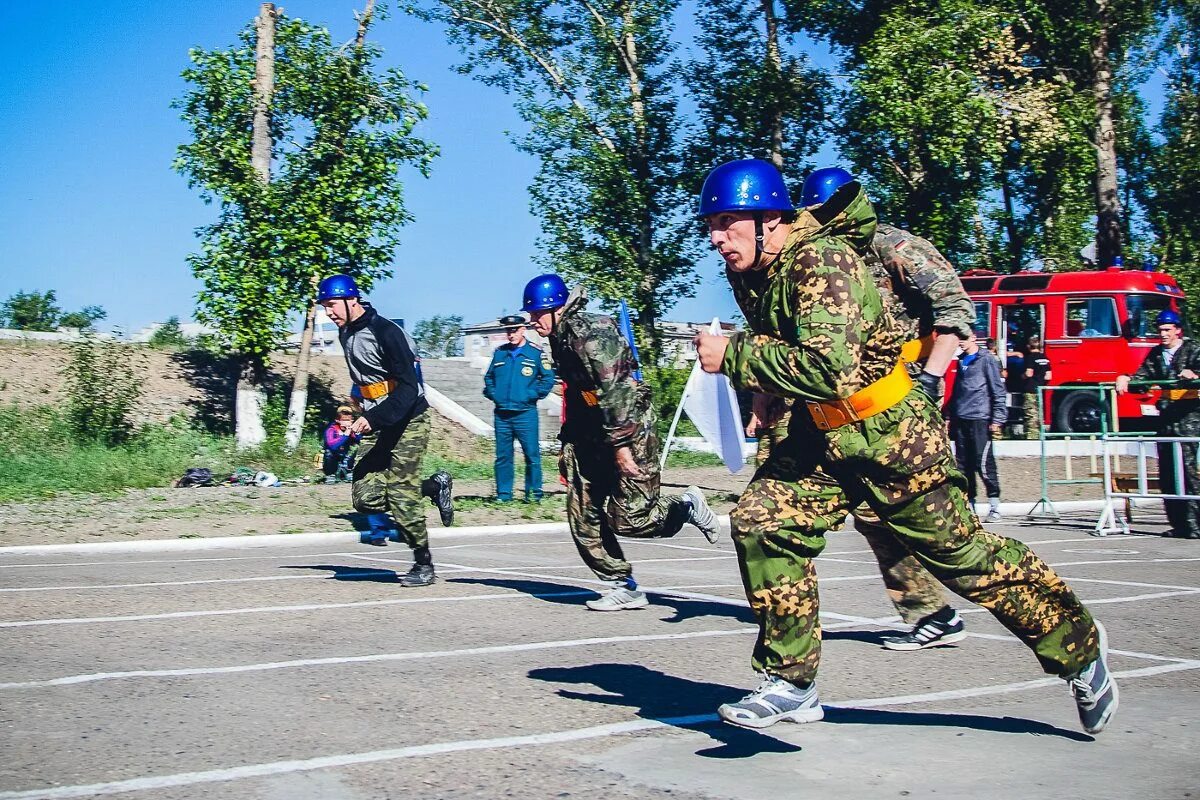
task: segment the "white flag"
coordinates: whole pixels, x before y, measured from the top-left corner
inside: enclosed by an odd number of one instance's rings
[[[688,381],[682,407],[704,438],[715,450],[732,473],[738,473],[744,464],[743,446],[744,438],[739,405],[735,391],[725,375],[707,373],[702,370],[697,359]],[[721,334],[719,318],[714,318],[709,333]]]

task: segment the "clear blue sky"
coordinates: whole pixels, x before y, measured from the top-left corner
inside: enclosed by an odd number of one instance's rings
[[[110,314],[100,328],[119,326],[128,332],[174,315],[191,320],[197,287],[184,258],[196,249],[195,228],[212,220],[215,215],[170,167],[175,149],[187,133],[169,103],[183,92],[182,70],[190,47],[224,47],[258,10],[255,0],[189,0],[165,5],[147,0],[77,0],[52,7],[16,1],[0,3],[0,297],[18,290],[55,290],[65,311],[96,304]],[[459,58],[439,29],[398,13],[373,28],[371,36],[384,47],[386,60],[429,86],[430,118],[421,133],[442,147],[429,181],[413,175],[406,180],[407,201],[416,221],[405,229],[394,262],[394,278],[376,287],[373,299],[389,315],[416,320],[435,314],[461,314],[468,323],[492,318],[519,305],[523,283],[538,272],[531,263],[539,227],[528,209],[527,187],[536,173],[536,162],[516,151],[505,132],[524,130],[507,95],[452,71]],[[714,255],[707,255],[698,298],[677,305],[670,318],[707,319],[734,311]],[[298,0],[282,3],[288,15],[328,26],[337,41],[353,38],[355,0]]]

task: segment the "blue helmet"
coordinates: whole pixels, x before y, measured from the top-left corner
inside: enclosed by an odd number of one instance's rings
[[[839,188],[855,180],[849,171],[838,167],[828,167],[815,170],[805,179],[802,189],[801,206],[808,207],[823,204],[828,201]]]
[[[1179,314],[1175,311],[1168,309],[1160,312],[1157,316],[1156,321],[1156,325],[1164,325],[1171,324],[1177,326],[1182,327],[1182,319]]]
[[[794,211],[784,180],[774,165],[767,161],[756,159],[743,159],[720,164],[708,174],[701,190],[698,215],[703,218],[716,213],[731,211],[746,211],[751,212],[774,211],[787,212]]]
[[[319,283],[317,301],[322,302],[334,299],[360,298],[361,294],[353,278],[348,275],[340,274],[325,278]]]
[[[557,308],[566,304],[568,293],[567,286],[559,275],[551,273],[539,276],[528,282],[524,290],[522,310],[526,312],[542,311]]]

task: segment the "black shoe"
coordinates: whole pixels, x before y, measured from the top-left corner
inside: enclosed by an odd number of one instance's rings
[[[399,579],[399,584],[403,587],[410,588],[427,586],[435,583],[436,577],[433,565],[429,564],[424,565],[418,564],[414,564],[406,574]]]
[[[441,521],[444,527],[452,526],[454,517],[453,494],[453,480],[451,475],[443,470],[439,470],[424,482],[426,490],[424,493],[438,509]]]
[[[885,637],[882,641],[884,649],[903,651],[911,651],[952,644],[963,640],[966,636],[963,621],[955,610],[948,621],[942,621],[935,618],[936,615],[931,615],[919,621],[910,632],[899,636]]]

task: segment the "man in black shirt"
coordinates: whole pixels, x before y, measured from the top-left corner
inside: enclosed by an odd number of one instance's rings
[[[1029,338],[1023,351],[1023,379],[1020,391],[1023,397],[1023,412],[1025,435],[1027,439],[1039,440],[1043,419],[1039,414],[1038,396],[1040,387],[1046,385],[1051,378],[1051,364],[1042,349],[1040,337],[1034,336]]]
[[[352,498],[355,509],[368,517],[371,544],[386,544],[390,513],[399,534],[414,552],[414,565],[399,581],[405,588],[432,584],[436,578],[428,543],[419,469],[430,438],[430,413],[423,386],[417,374],[413,349],[405,332],[396,323],[380,315],[369,303],[363,302],[354,280],[343,274],[324,279],[318,287],[318,300],[337,327],[351,378],[362,394],[363,414],[350,426],[350,433],[363,436],[353,474]],[[434,478],[449,496],[449,475]]]

